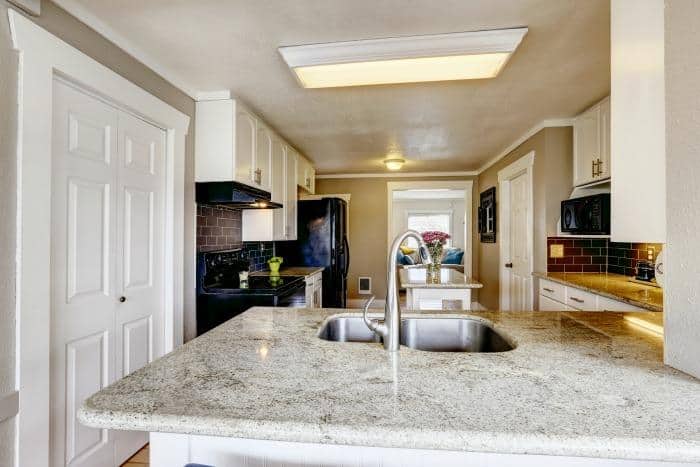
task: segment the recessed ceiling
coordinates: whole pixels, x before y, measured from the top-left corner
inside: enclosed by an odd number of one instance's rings
[[[135,52],[182,87],[203,92],[229,89],[315,164],[319,173],[383,172],[386,155],[399,155],[408,160],[402,171],[452,171],[475,170],[544,119],[570,118],[610,92],[610,0],[284,0],[153,0],[138,2],[131,0],[55,0],[78,16],[88,15],[129,42]],[[279,46],[519,27],[527,26],[530,30],[503,70],[495,79],[320,89],[302,89],[277,51]]]

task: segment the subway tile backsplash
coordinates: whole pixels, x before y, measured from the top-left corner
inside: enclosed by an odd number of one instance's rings
[[[222,205],[212,205],[198,204],[197,209],[197,252],[206,252],[239,249],[240,260],[248,260],[250,264],[250,271],[261,271],[267,269],[267,260],[274,256],[274,242],[242,242],[241,226],[242,222],[241,209],[235,209]]]
[[[594,272],[601,273],[608,272],[632,276],[636,274],[637,261],[647,260],[647,248],[654,248],[653,261],[661,250],[662,244],[648,243],[626,243],[612,242],[608,239],[553,237],[548,237],[547,242],[547,272]],[[564,256],[560,258],[552,258],[550,246],[555,244],[564,246]]]

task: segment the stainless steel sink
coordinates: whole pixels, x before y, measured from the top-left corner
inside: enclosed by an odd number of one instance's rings
[[[486,323],[480,320],[465,318],[406,318],[401,321],[400,341],[402,345],[419,350],[439,352],[476,352],[481,353],[510,351],[514,348],[504,337]]]
[[[400,344],[418,350],[438,352],[503,352],[511,350],[515,347],[504,337],[485,322],[471,318],[424,318],[405,318],[401,320]],[[332,317],[319,330],[318,337],[324,340],[342,342],[381,342],[381,338],[374,333],[366,326],[361,317]]]
[[[335,317],[328,320],[319,330],[318,337],[324,340],[340,342],[381,342],[381,338],[368,328],[361,317]]]

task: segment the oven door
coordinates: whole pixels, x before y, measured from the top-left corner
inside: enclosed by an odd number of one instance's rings
[[[275,297],[274,306],[279,307],[297,307],[301,308],[305,306],[306,285],[303,280],[300,284],[282,294]]]

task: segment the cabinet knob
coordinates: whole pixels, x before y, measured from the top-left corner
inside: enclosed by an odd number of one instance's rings
[[[120,304],[121,303],[124,303],[126,301],[126,297],[125,296],[121,296],[119,299]]]
[[[513,263],[506,263],[505,266],[507,268],[511,268],[513,267]]]

